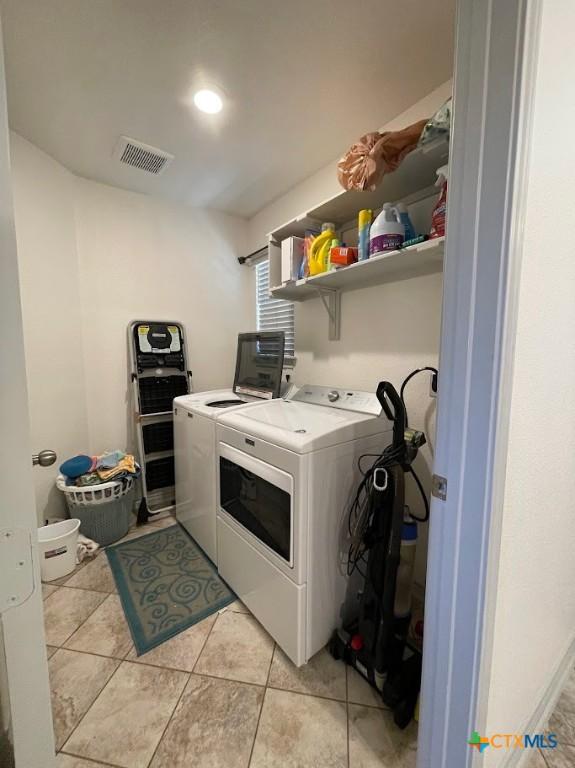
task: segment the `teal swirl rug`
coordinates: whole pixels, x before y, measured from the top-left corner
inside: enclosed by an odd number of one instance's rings
[[[154,648],[234,601],[236,596],[219,576],[213,564],[194,541],[178,523],[167,528],[106,548],[107,555],[138,656]]]

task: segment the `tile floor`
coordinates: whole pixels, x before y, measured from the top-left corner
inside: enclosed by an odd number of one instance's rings
[[[58,753],[58,768],[189,768],[276,768],[334,768],[415,768],[416,732],[415,724],[402,733],[394,727],[390,716],[361,677],[334,660],[323,650],[302,670],[297,670],[240,601],[142,656],[137,658],[105,554],[101,552],[94,560],[80,565],[71,576],[43,586],[54,724]],[[175,522],[170,518],[130,531],[129,539]]]
[[[137,658],[104,552],[81,566],[70,576],[43,586],[46,630],[58,768],[322,768],[416,768],[416,724],[401,732],[394,726],[390,714],[359,675],[322,651],[298,671],[244,606],[239,601],[142,656]],[[558,733],[562,747],[544,756],[535,752],[530,768],[564,768],[575,765],[575,675],[563,695],[549,726]],[[129,539],[174,522],[170,517],[129,532]]]

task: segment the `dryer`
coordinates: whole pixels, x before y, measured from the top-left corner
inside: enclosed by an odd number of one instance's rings
[[[392,423],[383,415],[375,393],[318,386],[305,386],[287,398],[224,414],[216,424],[218,447],[217,491],[218,495],[218,571],[297,666],[304,664],[327,643],[333,630],[340,624],[347,583],[345,554],[348,550],[346,515],[360,478],[358,463],[362,453],[380,453],[392,438]]]
[[[224,412],[250,407],[278,396],[280,392],[284,352],[284,332],[239,333],[238,340],[234,383],[232,388],[209,391],[176,397],[173,403],[176,500],[176,517],[212,561],[217,564],[216,527],[216,441],[215,422]]]

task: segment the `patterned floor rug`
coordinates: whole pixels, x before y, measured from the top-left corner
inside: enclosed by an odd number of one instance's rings
[[[236,596],[219,576],[214,565],[179,524],[106,548],[106,553],[111,567],[138,656],[150,650],[234,601]]]

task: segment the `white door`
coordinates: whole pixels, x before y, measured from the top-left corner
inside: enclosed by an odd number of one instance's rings
[[[46,650],[44,636],[41,589],[36,541],[36,515],[33,490],[31,453],[28,427],[27,392],[14,221],[12,203],[3,53],[0,47],[0,318],[2,361],[0,367],[0,423],[2,427],[0,446],[0,767],[5,768],[53,768],[55,762]]]

